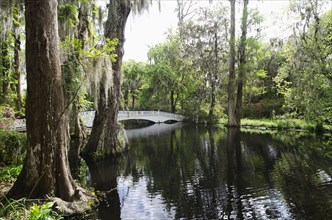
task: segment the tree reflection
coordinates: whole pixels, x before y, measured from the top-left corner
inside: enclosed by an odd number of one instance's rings
[[[150,212],[164,213],[172,219],[176,218],[195,219],[265,219],[274,218],[285,219],[313,217],[325,217],[329,215],[313,214],[310,210],[311,205],[320,213],[329,213],[331,205],[331,193],[326,193],[327,190],[331,191],[331,179],[321,185],[321,176],[331,177],[330,168],[312,156],[327,155],[316,148],[322,149],[318,146],[308,149],[301,145],[305,139],[290,141],[297,144],[297,148],[292,145],[288,146],[285,142],[286,138],[278,138],[269,134],[248,134],[233,128],[226,129],[208,128],[192,125],[151,136],[140,136],[130,140],[130,149],[127,156],[120,160],[118,171],[121,177],[131,184],[131,189],[137,189],[143,184],[148,195],[143,195],[153,201],[157,198],[160,206]],[[101,165],[101,173],[91,173],[92,177],[102,183],[99,188],[106,190],[116,187],[116,167],[106,169]],[[137,192],[129,189],[127,196],[142,196]],[[103,180],[105,171],[112,180]],[[120,206],[117,195],[115,201],[116,207],[120,210]],[[127,200],[141,200],[145,198],[138,197]],[[310,137],[308,142],[313,143]],[[121,216],[119,210],[117,217]],[[306,210],[304,215],[302,210]]]
[[[300,142],[298,146],[293,146],[294,152],[287,152],[283,153],[281,159],[276,164],[274,172],[274,180],[277,186],[283,193],[289,204],[292,204],[294,211],[303,218],[320,219],[332,219],[332,182],[330,170],[331,164],[325,164],[325,160],[321,160],[325,154],[320,155],[321,152],[317,149],[323,149],[322,144],[324,145],[324,141],[311,140]]]
[[[103,220],[112,220],[121,219],[120,217],[121,213],[120,202],[119,196],[117,188],[117,163],[111,159],[106,159],[98,162],[91,160],[86,160],[87,165],[89,169],[91,177],[91,185],[97,190],[105,192],[105,198],[98,207],[98,215],[96,218]]]

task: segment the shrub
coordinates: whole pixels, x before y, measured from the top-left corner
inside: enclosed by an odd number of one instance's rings
[[[0,166],[16,166],[22,164],[25,155],[27,143],[26,133],[21,133],[14,131],[9,131],[0,129],[0,160],[1,162]]]
[[[9,181],[17,178],[20,173],[22,169],[22,165],[20,165],[18,166],[11,167],[7,166],[9,167],[0,168],[0,179],[1,183],[3,181]]]
[[[269,118],[273,117],[282,113],[281,111],[284,100],[281,98],[271,98],[269,99],[264,99],[257,103],[251,103],[248,107],[248,105],[243,106],[243,117],[252,118]]]
[[[54,206],[54,202],[48,202],[41,205],[40,206],[34,203],[30,209],[30,213],[29,220],[51,220],[62,219],[61,216],[51,209]]]

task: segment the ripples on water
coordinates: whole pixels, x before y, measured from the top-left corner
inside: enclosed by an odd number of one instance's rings
[[[105,165],[105,176],[115,172],[112,184],[116,186],[117,192],[108,198],[110,205],[100,206],[92,218],[105,219],[277,219],[332,219],[332,199],[331,158],[327,155],[331,155],[332,149],[324,145],[332,143],[329,138],[322,141],[314,137],[307,138],[276,134],[249,134],[219,129],[211,130],[201,127],[173,125],[169,127],[162,125],[161,127],[155,126],[146,130],[140,129],[129,132],[129,139],[131,148],[127,155],[115,165]],[[119,213],[114,215],[114,210]]]

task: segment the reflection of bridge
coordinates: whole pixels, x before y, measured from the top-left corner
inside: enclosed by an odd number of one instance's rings
[[[155,123],[163,123],[169,121],[183,121],[185,117],[181,115],[177,114],[164,112],[160,111],[119,111],[118,116],[118,121],[131,120],[146,120],[151,121]],[[93,120],[95,116],[95,111],[84,111],[86,112],[81,112],[81,117],[82,119],[85,123],[87,127],[92,127],[93,123]],[[26,126],[25,119],[17,119],[16,122],[15,129],[19,131],[24,131],[26,130]]]
[[[134,129],[131,129],[125,130],[128,139],[134,138],[141,137],[158,136],[165,133],[169,133],[174,130],[181,128],[183,125],[183,123],[179,123],[169,124],[161,123],[163,124],[156,124],[146,127]]]

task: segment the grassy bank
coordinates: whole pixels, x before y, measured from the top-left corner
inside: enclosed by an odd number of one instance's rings
[[[249,128],[264,130],[295,130],[312,132],[321,131],[328,132],[332,132],[332,125],[327,125],[325,124],[321,126],[318,126],[313,123],[306,122],[305,120],[297,119],[249,119],[245,118],[241,120],[241,127],[245,128]],[[220,119],[219,123],[226,126],[227,124],[227,119]]]

